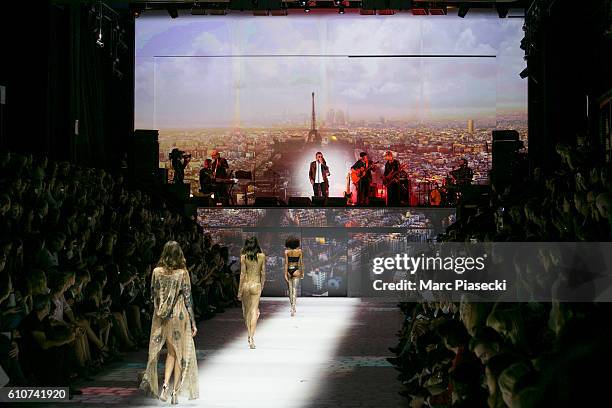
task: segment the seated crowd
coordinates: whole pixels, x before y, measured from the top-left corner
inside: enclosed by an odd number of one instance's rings
[[[214,244],[195,222],[172,211],[161,198],[145,192],[129,189],[123,177],[99,169],[85,168],[64,162],[56,163],[44,158],[0,152],[0,366],[9,378],[9,385],[69,386],[75,377],[85,378],[99,370],[103,364],[122,359],[122,352],[148,347],[150,320],[150,275],[165,242],[175,239],[182,246],[191,275],[196,319],[207,318],[235,303],[238,281],[229,261],[227,248]],[[80,392],[71,386],[71,393]]]
[[[608,347],[612,342],[612,330],[606,322],[611,308],[608,303],[561,303],[553,295],[552,302],[492,303],[449,302],[443,298],[415,303],[399,303],[405,318],[398,345],[390,349],[398,356],[387,359],[400,371],[399,379],[405,387],[400,393],[408,399],[410,407],[469,407],[510,408],[599,406],[606,388],[604,371],[610,362]],[[491,201],[468,216],[462,216],[440,237],[440,241],[505,242],[538,241],[544,242],[609,241],[612,236],[612,170],[608,167],[593,167],[587,151],[560,145],[556,148],[562,163],[554,174],[544,180],[537,168],[532,178],[517,179],[499,192],[492,184]],[[544,256],[536,259],[546,271],[550,265]],[[515,259],[515,266],[520,269],[526,262]]]

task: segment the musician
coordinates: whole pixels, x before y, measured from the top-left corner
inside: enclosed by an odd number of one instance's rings
[[[211,152],[211,156],[212,160],[211,167],[213,178],[228,178],[229,167],[228,163],[226,159],[221,157],[219,152],[216,149]]]
[[[329,197],[329,187],[328,176],[330,175],[329,168],[326,164],[326,162],[321,152],[317,152],[315,156],[315,161],[310,162],[309,176],[310,182],[313,187],[314,197]]]
[[[352,172],[358,176],[359,180],[355,184],[357,191],[357,205],[365,205],[369,204],[369,192],[372,179],[371,171],[373,164],[370,160],[368,155],[365,151],[360,153],[360,158],[351,168]]]
[[[214,182],[218,179],[227,179],[229,176],[229,165],[226,159],[221,157],[219,152],[215,148],[211,153],[212,162],[211,163],[212,178]],[[217,183],[216,187],[218,199],[222,199],[229,198],[228,189],[227,185],[222,183]]]
[[[440,191],[438,183],[434,183],[433,188],[430,192],[430,200],[429,202],[431,206],[440,206],[442,201],[442,195]]]
[[[214,189],[212,173],[212,159],[206,159],[203,163],[202,167],[199,172],[200,192],[206,194],[210,194],[214,192]]]
[[[468,160],[465,158],[461,158],[459,162],[459,168],[454,170],[450,172],[450,174],[455,184],[460,187],[470,186],[472,182],[473,174],[473,170],[468,167]]]
[[[384,155],[385,161],[386,159],[384,170],[384,178],[387,190],[387,206],[400,206],[400,191],[399,178],[400,164],[398,160],[394,159],[392,151],[386,151]]]

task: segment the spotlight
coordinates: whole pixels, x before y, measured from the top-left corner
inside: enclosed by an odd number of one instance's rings
[[[463,18],[465,18],[469,10],[469,6],[465,5],[460,5],[458,9],[458,17]]]
[[[497,5],[496,8],[499,18],[506,18],[509,12],[509,7],[501,5]]]
[[[202,4],[198,3],[194,3],[194,4],[191,10],[191,14],[194,15],[206,15],[207,13],[206,9],[204,8]]]
[[[142,12],[142,7],[138,5],[134,4],[130,4],[130,10],[132,14],[133,17],[136,18],[140,17],[140,16]]]
[[[102,30],[100,29],[98,33],[98,37],[96,43],[100,48],[103,48],[104,46],[104,42],[102,40]]]
[[[172,19],[174,19],[178,17],[178,10],[176,6],[168,6],[167,9],[167,11],[169,15]]]
[[[339,14],[343,14],[345,13],[345,9],[344,6],[340,5],[338,11]]]
[[[301,7],[306,7],[307,3],[307,0],[300,0],[299,4],[300,4]]]
[[[334,5],[334,6],[338,7],[341,3],[341,1],[339,0],[335,0],[333,1]]]
[[[519,75],[521,79],[524,79],[528,77],[529,75],[528,67],[526,67]]]
[[[434,7],[430,7],[429,10],[429,14],[432,15],[445,15],[447,14],[447,10],[445,6],[444,7],[440,6],[436,6]]]
[[[421,7],[413,8],[415,7],[411,8],[412,15],[422,16],[430,14],[429,13],[428,8]]]

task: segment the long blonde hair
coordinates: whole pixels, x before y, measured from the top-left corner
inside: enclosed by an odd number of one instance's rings
[[[168,241],[164,246],[162,253],[158,262],[157,266],[165,269],[170,271],[180,269],[186,269],[186,261],[182,250],[178,242],[174,241]]]

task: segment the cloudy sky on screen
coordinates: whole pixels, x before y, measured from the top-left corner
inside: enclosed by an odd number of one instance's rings
[[[342,110],[352,120],[400,120],[425,122],[438,120],[495,119],[499,114],[526,112],[527,83],[518,76],[525,66],[521,44],[523,19],[500,19],[494,13],[461,19],[456,16],[417,17],[407,14],[387,16],[332,15],[275,17],[232,16],[214,17],[182,16],[171,20],[167,14],[144,15],[136,21],[136,127],[175,128],[192,128],[226,126],[273,126],[307,121],[310,113],[310,93],[316,92],[318,114],[323,118],[329,109]],[[411,55],[404,58],[351,58],[347,56],[380,56],[384,55]],[[443,58],[423,58],[427,55],[447,55]]]

